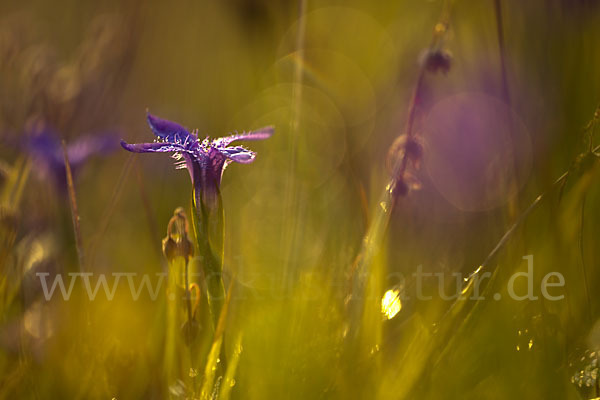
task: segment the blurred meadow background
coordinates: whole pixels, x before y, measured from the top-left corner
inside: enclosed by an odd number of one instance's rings
[[[590,399],[600,397],[597,352],[600,348],[600,170],[597,159],[600,134],[600,2],[593,0],[474,1],[258,0],[195,1],[0,1],[0,399]],[[212,138],[273,125],[273,137],[248,145],[258,155],[252,165],[230,165],[220,185],[225,217],[223,280],[228,292],[219,330],[210,314],[200,257],[189,260],[195,290],[192,338],[187,336],[184,306],[172,309],[166,279],[155,295],[143,288],[134,297],[129,278],[139,287],[145,273],[154,289],[163,271],[180,278],[183,263],[166,261],[161,245],[174,210],[181,206],[190,217],[191,179],[166,155],[137,155],[121,149],[119,139],[141,144],[155,139],[146,121],[146,110]],[[67,301],[57,292],[47,301],[42,284],[62,275],[68,288],[73,273],[86,273],[93,289],[103,273],[110,287],[123,274],[111,299],[101,287],[91,300],[80,275]],[[514,300],[506,290],[513,274],[527,271],[529,255],[534,269],[530,277],[537,300]],[[565,285],[548,290],[562,300],[546,300],[539,291],[546,273],[561,272]],[[478,287],[486,300],[450,298],[473,293],[473,279],[486,271],[492,275]],[[517,294],[527,294],[527,278],[514,280]]]

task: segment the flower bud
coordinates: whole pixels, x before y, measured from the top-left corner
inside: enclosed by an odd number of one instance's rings
[[[162,243],[163,247],[163,253],[168,261],[171,262],[177,257],[183,257],[186,261],[193,256],[194,252],[193,244],[188,236],[189,229],[189,225],[183,208],[178,207],[175,211],[173,216],[168,223],[167,232],[167,237],[164,238]]]

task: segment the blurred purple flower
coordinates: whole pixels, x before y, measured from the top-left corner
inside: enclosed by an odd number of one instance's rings
[[[174,153],[173,157],[177,160],[176,165],[178,169],[187,168],[189,172],[194,188],[194,194],[197,200],[201,200],[206,205],[212,206],[217,201],[222,174],[229,163],[236,162],[244,164],[251,163],[255,157],[255,153],[241,146],[229,146],[234,142],[240,140],[261,140],[269,138],[275,130],[271,125],[257,130],[215,139],[206,138],[199,140],[197,130],[192,132],[176,123],[156,117],[148,113],[147,120],[151,129],[158,138],[152,143],[131,144],[121,141],[122,147],[129,151],[138,153],[155,152],[165,152]]]
[[[54,130],[47,126],[43,125],[38,125],[38,127],[29,133],[27,137],[21,144],[25,151],[30,154],[36,164],[36,171],[41,178],[49,178],[54,179],[57,186],[62,190],[66,189],[66,171],[62,146],[59,136]],[[85,135],[66,145],[66,150],[68,159],[73,175],[76,176],[81,167],[92,157],[96,155],[104,155],[114,150],[118,147],[117,137],[113,134],[98,134],[96,135]]]

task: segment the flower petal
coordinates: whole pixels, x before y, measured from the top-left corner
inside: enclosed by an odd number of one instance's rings
[[[247,164],[253,162],[256,155],[256,153],[245,148],[241,146],[232,147],[220,148],[219,151],[230,160],[233,161],[244,164]]]
[[[25,151],[35,158],[39,166],[38,170],[41,177],[49,173],[54,175],[58,170],[58,175],[64,173],[64,157],[59,137],[57,133],[48,127],[44,128],[34,132],[32,135],[23,139],[22,145]]]
[[[121,139],[121,146],[125,149],[129,151],[137,153],[156,152],[190,152],[182,146],[177,144],[165,142],[144,143],[136,144],[130,144]]]
[[[274,131],[274,126],[267,126],[262,128],[248,132],[244,132],[242,133],[220,138],[222,146],[226,146],[237,140],[263,140],[268,138],[273,135]]]
[[[67,153],[69,161],[72,166],[82,164],[90,157],[97,154],[106,154],[118,148],[118,142],[117,137],[113,134],[103,134],[99,135],[91,135],[78,138],[75,142],[67,146]]]
[[[53,131],[49,129],[45,129],[27,138],[25,143],[26,149],[29,153],[49,163],[64,164],[64,159],[62,153],[61,143],[58,135]]]
[[[185,141],[189,137],[190,133],[185,127],[174,122],[159,118],[147,112],[147,120],[150,127],[156,136],[174,142]]]

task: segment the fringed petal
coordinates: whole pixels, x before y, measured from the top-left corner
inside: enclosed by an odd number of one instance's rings
[[[233,147],[229,147],[218,149],[228,159],[235,162],[246,164],[253,162],[255,158],[256,153],[245,148],[241,146],[237,146]]]
[[[137,153],[158,152],[186,152],[189,151],[182,146],[177,144],[165,142],[142,143],[136,144],[130,144],[122,140],[121,141],[121,146],[126,150]]]
[[[182,143],[189,140],[190,132],[183,126],[174,122],[157,117],[147,112],[147,120],[150,127],[155,135],[167,141],[177,143]]]
[[[262,128],[248,132],[244,132],[240,134],[236,134],[221,138],[216,140],[221,142],[218,144],[222,146],[227,146],[235,141],[242,140],[247,140],[251,141],[256,140],[263,140],[268,138],[273,135],[274,131],[274,126],[267,126]]]

